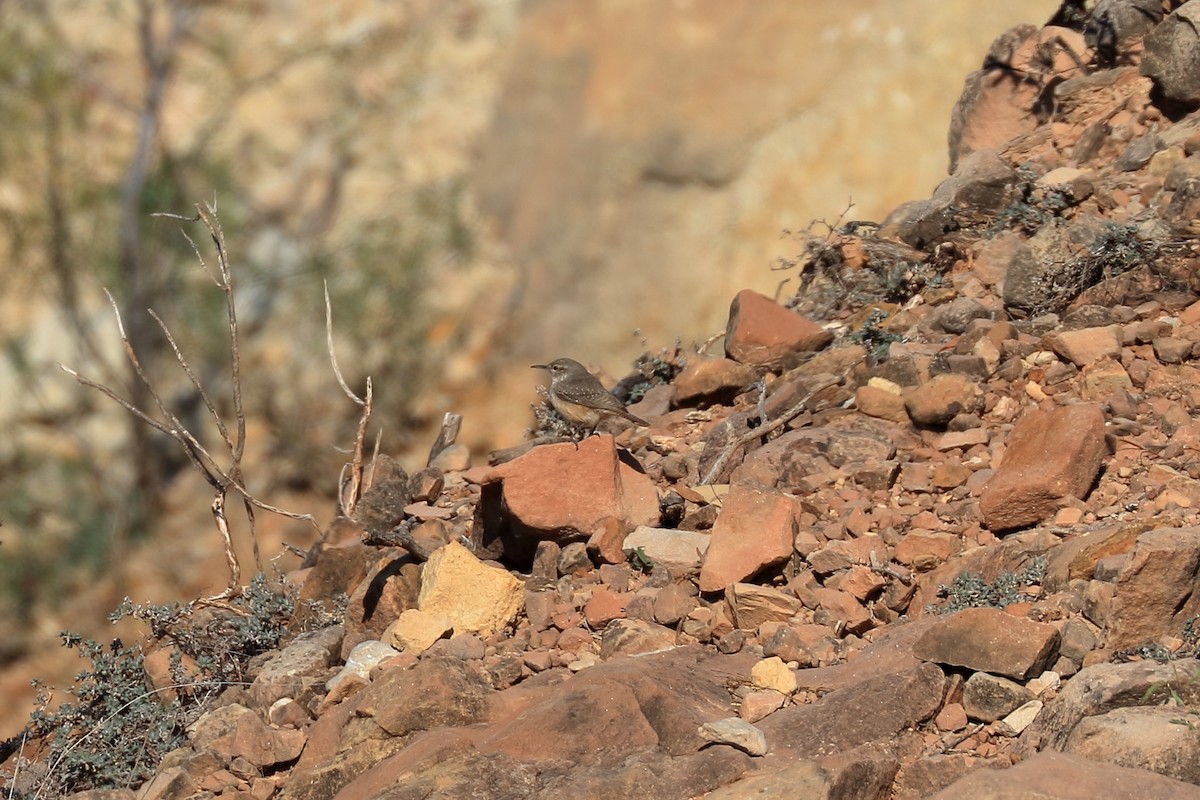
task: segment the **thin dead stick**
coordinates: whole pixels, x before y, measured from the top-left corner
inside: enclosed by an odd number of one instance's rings
[[[721,473],[727,461],[738,448],[747,443],[765,436],[782,426],[800,414],[815,395],[833,386],[840,385],[844,375],[836,379],[823,383],[807,394],[790,408],[777,418],[738,437],[728,444],[699,482],[702,486],[712,484]]]
[[[346,516],[352,516],[359,500],[365,490],[364,480],[363,454],[367,428],[372,411],[373,387],[370,375],[366,379],[365,398],[360,398],[350,389],[343,376],[337,361],[333,340],[332,310],[327,281],[324,286],[324,294],[326,317],[327,346],[333,371],[339,385],[347,397],[362,408],[354,445],[348,486],[344,480],[339,488],[339,502],[341,513]],[[380,442],[376,440],[376,454]]]
[[[260,551],[254,527],[256,508],[288,518],[307,521],[317,528],[313,515],[286,511],[257,499],[247,490],[241,467],[245,444],[246,421],[242,403],[240,380],[240,351],[234,299],[232,271],[227,257],[223,234],[213,206],[197,204],[195,218],[166,213],[156,215],[184,221],[203,222],[217,251],[218,272],[214,274],[205,262],[194,241],[184,233],[206,271],[225,295],[230,334],[231,372],[236,434],[231,436],[214,403],[191,368],[166,324],[153,310],[147,310],[163,332],[181,368],[201,397],[215,423],[230,457],[230,466],[224,470],[217,460],[170,410],[152,385],[130,341],[118,306],[110,292],[105,292],[113,309],[123,347],[137,377],[142,383],[162,418],[156,419],[106,386],[83,376],[60,362],[60,367],[82,385],[99,391],[148,425],[178,442],[189,460],[215,491],[215,495],[211,508],[222,542],[230,572],[230,582],[223,592],[200,601],[216,605],[240,591],[240,566],[234,549],[225,511],[226,495],[231,488],[240,495],[249,524],[256,565],[262,570]]]

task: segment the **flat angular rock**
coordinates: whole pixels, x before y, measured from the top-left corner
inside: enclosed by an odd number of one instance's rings
[[[469,725],[484,719],[491,708],[492,689],[484,679],[460,660],[442,657],[428,657],[409,669],[395,668],[386,670],[371,685],[360,692],[355,709],[356,715],[369,717],[390,736],[400,736],[445,725]]]
[[[208,747],[221,756],[227,763],[237,758],[243,758],[256,767],[263,768],[296,760],[299,756],[307,738],[304,732],[296,729],[274,729],[261,720],[257,714],[250,712],[239,717],[231,733],[209,743]]]
[[[745,581],[767,568],[785,562],[792,554],[793,540],[797,527],[795,501],[787,495],[759,490],[741,485],[734,485],[725,498],[712,532],[712,538],[700,572],[699,586],[702,592],[722,591],[735,582]]]
[[[884,224],[895,223],[900,240],[916,248],[926,247],[944,239],[947,234],[960,228],[957,217],[967,211],[981,212],[998,211],[1008,205],[1013,196],[1014,174],[1011,166],[989,149],[980,149],[959,160],[955,154],[954,172],[937,187],[931,198],[902,206],[892,213]]]
[[[899,392],[895,392],[873,385],[867,385],[857,388],[855,395],[855,405],[860,412],[868,416],[899,423],[907,423],[909,419],[903,398]]]
[[[624,562],[620,548],[626,534],[640,526],[653,526],[660,520],[657,489],[647,476],[621,461],[611,436],[601,435],[585,438],[578,446],[568,443],[537,446],[524,455],[497,467],[483,487],[482,508],[483,539],[487,557],[504,555],[530,559],[539,540],[550,540],[563,544],[594,539],[606,542],[600,554],[612,563]],[[498,541],[500,550],[492,552]]]
[[[845,798],[885,798],[900,764],[895,759],[876,753],[870,747],[858,749],[850,753],[810,760],[806,759],[786,763],[753,773],[747,777],[704,795],[705,800],[833,800]]]
[[[1156,641],[1164,635],[1179,636],[1187,622],[1200,613],[1200,595],[1195,590],[1200,574],[1200,528],[1160,528],[1139,534],[1124,566],[1118,575],[1113,603],[1113,623],[1108,643],[1111,648],[1122,649]]]
[[[1018,422],[1009,437],[1003,463],[980,494],[979,509],[985,525],[991,530],[1001,531],[1035,524],[1053,513],[1065,497],[1085,497],[1107,453],[1104,412],[1098,404],[1085,403],[1060,407],[1050,411],[1034,409],[1026,413]]]
[[[421,569],[403,549],[395,548],[376,560],[367,574],[350,595],[344,617],[346,633],[341,649],[341,658],[346,659],[353,647],[364,641],[378,640],[386,629],[404,610],[416,607]]]
[[[735,624],[738,628],[754,631],[763,623],[769,621],[787,621],[804,607],[802,603],[795,597],[769,587],[740,582],[732,585],[726,592],[733,615]]]
[[[514,622],[524,600],[524,583],[503,569],[485,564],[458,542],[451,542],[435,552],[423,567],[418,607],[424,613],[445,616],[456,633],[477,633],[485,636],[504,629]]]
[[[405,611],[385,630],[382,641],[399,651],[406,651],[420,653],[426,650],[436,641],[448,635],[451,630],[451,619],[444,614],[435,614],[417,609],[410,609]]]
[[[1121,333],[1120,326],[1112,325],[1057,332],[1045,338],[1045,342],[1051,350],[1064,359],[1082,368],[1104,359],[1119,360],[1121,355]]]
[[[718,744],[726,744],[737,748],[752,756],[762,756],[766,754],[768,745],[764,733],[748,722],[739,718],[734,717],[703,724],[700,729],[700,733],[707,741]]]
[[[711,534],[703,532],[656,528],[642,526],[637,528],[625,538],[623,545],[624,550],[636,550],[640,548],[654,565],[662,565],[672,570],[673,574],[682,575],[697,573],[710,544]]]
[[[676,756],[698,752],[706,743],[698,731],[703,723],[730,716],[729,697],[718,662],[694,648],[678,648],[669,652],[602,663],[582,672],[563,685],[535,689],[531,700],[520,713],[498,721],[484,733],[478,747],[489,752],[500,752],[522,760],[557,762],[566,765],[617,765],[637,752],[658,749]]]
[[[731,303],[725,339],[726,354],[739,363],[755,366],[792,366],[801,353],[819,350],[832,341],[833,334],[811,321],[781,306],[766,296],[750,290],[741,290]]]
[[[1140,800],[1151,797],[1161,800],[1195,800],[1200,797],[1200,788],[1144,770],[1136,770],[1051,751],[1039,753],[1009,769],[979,769],[931,796],[930,800],[1017,800],[1025,798],[1053,798],[1057,800]]]
[[[913,655],[922,660],[987,672],[1020,680],[1038,675],[1052,663],[1057,653],[1059,634],[1054,626],[1010,615],[995,608],[969,608],[944,617],[923,633],[913,646]]]

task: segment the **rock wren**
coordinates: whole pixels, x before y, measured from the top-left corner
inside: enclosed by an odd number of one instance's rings
[[[646,421],[629,412],[617,398],[604,388],[598,379],[589,373],[583,365],[571,358],[559,358],[547,364],[532,365],[532,368],[547,370],[551,376],[551,384],[548,391],[550,402],[559,415],[569,423],[587,428],[592,434],[603,419],[614,416],[624,418],[642,426],[649,426]]]

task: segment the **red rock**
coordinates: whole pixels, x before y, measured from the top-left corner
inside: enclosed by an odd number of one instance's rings
[[[976,445],[986,445],[990,438],[988,428],[979,427],[961,431],[949,431],[941,435],[934,446],[940,451],[946,451],[954,449],[967,449]]]
[[[968,721],[966,712],[961,704],[957,703],[950,703],[943,707],[937,715],[935,719],[935,723],[939,730],[946,731],[957,731],[966,727]]]
[[[1153,348],[1155,356],[1160,362],[1167,364],[1178,364],[1190,358],[1194,344],[1191,340],[1173,337],[1161,337],[1153,340]]]
[[[897,671],[873,675],[850,687],[830,692],[816,703],[783,708],[758,724],[766,734],[773,752],[790,752],[802,757],[809,757],[824,752],[844,751],[870,742],[889,741],[900,731],[911,728],[933,716],[941,705],[946,680],[940,669],[930,663]]]
[[[905,406],[910,417],[915,424],[927,427],[943,427],[958,414],[974,412],[982,405],[982,392],[974,381],[960,374],[946,373],[935,377],[920,386],[906,390],[903,395]]]
[[[931,626],[913,645],[913,655],[922,660],[987,672],[1020,680],[1039,674],[1051,663],[1057,654],[1060,633],[1054,626],[1012,616],[993,608],[969,608],[944,617]]]
[[[1073,729],[1064,751],[1096,761],[1126,767],[1144,769],[1183,781],[1194,786],[1200,783],[1200,740],[1190,728],[1180,722],[1181,718],[1177,707],[1145,707],[1117,708],[1102,714],[1085,718]]]
[[[342,642],[340,656],[344,661],[355,646],[364,641],[377,640],[402,612],[417,606],[421,568],[400,548],[395,548],[378,557],[365,578],[360,582],[350,595],[344,617],[345,636]]]
[[[676,645],[676,634],[674,630],[643,620],[618,619],[607,625],[601,637],[599,653],[602,660],[607,660],[617,655],[638,655],[670,649]]]
[[[887,582],[881,575],[868,567],[855,565],[841,575],[835,576],[839,579],[834,586],[832,579],[827,584],[850,594],[863,604],[878,595]]]
[[[1005,34],[1005,70],[987,65],[967,76],[963,93],[953,109],[950,133],[951,171],[971,153],[1002,148],[1011,141],[1038,128],[1042,124],[1035,109],[1040,101],[1036,78],[1031,78],[1033,85],[1015,84],[1006,78],[1007,69],[1020,70],[1022,75],[1071,76],[1082,74],[1081,64],[1086,62],[1087,45],[1079,32],[1051,26],[1038,29],[1032,26],[1014,29]],[[1050,41],[1059,42],[1049,60],[1043,55]]]
[[[269,727],[254,713],[241,716],[232,737],[229,761],[240,756],[258,767],[267,767],[296,760],[304,746],[307,738],[303,731],[294,729],[274,729]],[[214,742],[212,746],[219,751],[219,746]]]
[[[619,551],[625,535],[641,525],[652,526],[659,522],[658,493],[649,478],[620,461],[611,435],[590,436],[577,446],[569,443],[540,446],[494,470],[492,480],[484,486],[483,511],[485,538],[500,538],[506,549],[529,553],[530,558],[538,541],[547,539],[564,543],[590,537],[602,538],[601,556],[623,563],[624,555]]]
[[[932,477],[932,483],[935,488],[943,490],[952,489],[964,485],[973,473],[969,468],[960,463],[954,462],[941,462],[936,465]]]
[[[779,305],[766,296],[750,290],[743,290],[737,294],[731,304],[725,338],[726,353],[734,361],[755,366],[788,366],[797,360],[799,353],[819,350],[832,341],[833,334],[811,321]]]
[[[312,604],[330,601],[340,594],[351,595],[379,558],[379,548],[365,546],[357,541],[340,546],[328,546],[320,548],[315,564],[310,571],[298,596],[290,626],[294,630],[303,630],[318,611]],[[330,530],[337,528],[343,529],[354,524],[344,518],[339,518],[342,522],[331,526]]]
[[[766,717],[783,706],[788,697],[781,692],[771,689],[763,689],[750,692],[742,701],[739,711],[739,716],[748,722],[754,723]]]
[[[1015,426],[1009,437],[1003,463],[981,493],[979,507],[984,524],[992,530],[1005,530],[1034,524],[1051,515],[1065,497],[1084,498],[1102,463],[1106,452],[1104,412],[1099,405],[1087,403],[1060,407],[1050,411],[1035,409],[1026,413]]]
[[[747,580],[767,568],[786,561],[792,555],[793,539],[797,526],[795,501],[787,495],[757,490],[743,485],[734,485],[724,499],[700,573],[699,586],[702,592],[722,591],[734,583]]]
[[[392,736],[399,736],[444,725],[470,725],[485,718],[490,708],[491,689],[482,677],[459,659],[429,656],[410,669],[392,669],[385,672],[359,695],[355,708],[356,715],[371,717],[375,724]]]
[[[584,607],[584,617],[590,627],[595,630],[601,629],[610,622],[623,616],[627,605],[631,597],[628,593],[618,593],[604,587],[600,587],[593,591],[592,595]]]

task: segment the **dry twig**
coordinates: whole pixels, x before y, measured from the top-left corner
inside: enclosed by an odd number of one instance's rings
[[[60,367],[82,385],[99,391],[154,429],[170,437],[179,443],[188,459],[215,491],[211,508],[215,523],[221,536],[230,573],[230,582],[223,591],[202,601],[213,604],[236,595],[240,588],[240,565],[234,549],[225,511],[226,494],[232,489],[240,496],[248,519],[256,564],[261,571],[261,560],[254,528],[254,508],[316,524],[312,515],[286,511],[257,499],[246,487],[241,465],[244,452],[246,423],[241,394],[240,349],[231,269],[227,256],[223,234],[215,208],[207,204],[196,204],[197,214],[193,217],[165,213],[154,215],[189,222],[201,222],[208,232],[217,253],[217,271],[212,273],[194,242],[193,247],[201,264],[225,295],[230,337],[232,395],[236,427],[232,436],[213,401],[196,376],[163,320],[153,310],[148,311],[164,334],[181,368],[199,394],[215,424],[229,456],[229,467],[223,467],[198,439],[166,405],[154,388],[129,338],[119,307],[110,293],[106,292],[117,322],[119,334],[127,357],[137,377],[158,410],[161,420],[121,396],[107,386],[87,378],[61,363]]]
[[[700,481],[701,486],[712,484],[721,473],[727,461],[739,447],[747,443],[766,436],[803,412],[814,396],[831,387],[839,385],[853,367],[853,365],[840,376],[823,383],[808,393],[790,408],[771,422],[761,425],[732,440],[712,464]]]
[[[327,347],[334,373],[339,385],[347,397],[362,408],[362,412],[356,434],[351,463],[343,467],[338,496],[339,511],[343,516],[352,517],[359,500],[369,484],[364,483],[363,453],[367,428],[372,411],[373,395],[373,385],[370,376],[366,377],[365,396],[361,399],[350,389],[340,370],[334,349],[331,301],[326,282],[324,290],[326,321]],[[375,454],[378,455],[379,437],[375,444]],[[345,477],[348,468],[350,477]]]

